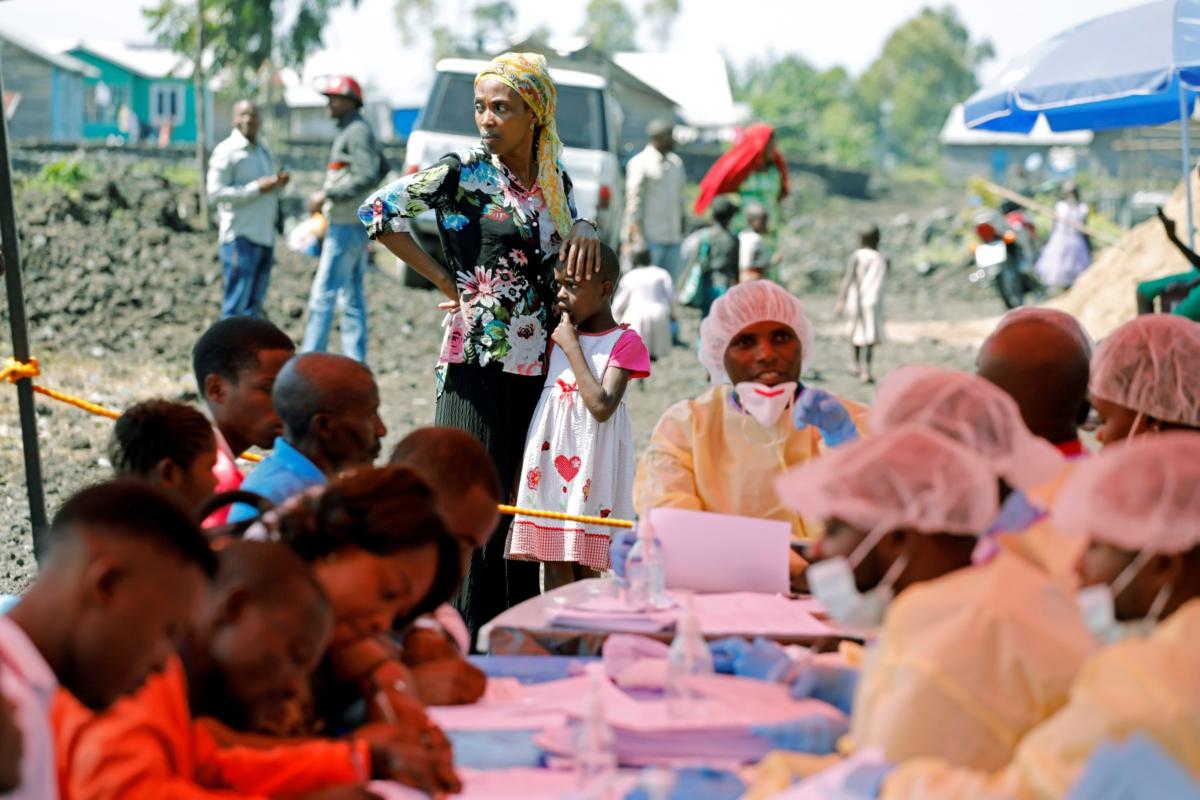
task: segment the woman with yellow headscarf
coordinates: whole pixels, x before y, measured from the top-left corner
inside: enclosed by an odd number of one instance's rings
[[[435,423],[464,429],[481,439],[510,489],[520,468],[528,428],[544,384],[548,338],[559,316],[555,311],[554,263],[564,261],[569,272],[589,275],[600,267],[596,223],[577,217],[570,179],[561,165],[562,145],[555,122],[557,94],[543,55],[511,53],[496,58],[476,76],[474,106],[481,142],[376,191],[358,210],[369,234],[438,287],[451,301],[442,305],[449,312],[440,359]],[[538,565],[533,562],[505,562],[504,555],[506,519],[485,546],[474,553],[457,600],[472,634],[499,612],[538,593]],[[427,210],[435,210],[446,267],[427,254],[410,234],[412,219]]]

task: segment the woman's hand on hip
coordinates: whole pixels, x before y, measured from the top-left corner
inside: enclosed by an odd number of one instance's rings
[[[600,271],[600,243],[596,229],[588,222],[581,220],[576,222],[562,246],[559,259],[566,264],[567,275],[574,280],[589,280]]]

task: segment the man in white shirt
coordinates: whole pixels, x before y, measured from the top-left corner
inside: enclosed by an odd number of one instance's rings
[[[656,120],[647,127],[650,143],[627,164],[626,200],[627,230],[629,239],[636,245],[641,241],[650,252],[651,262],[666,269],[676,281],[680,268],[680,243],[683,239],[686,175],[682,160],[674,151],[673,124],[664,120]]]
[[[214,148],[207,177],[207,192],[218,208],[220,253],[224,275],[224,293],[221,316],[260,316],[269,281],[279,212],[278,193],[289,182],[287,171],[277,171],[272,154],[259,139],[260,118],[257,107],[248,100],[242,100],[234,105],[233,118],[234,131]]]
[[[86,488],[67,501],[52,520],[45,551],[40,556],[40,576],[8,615],[0,618],[0,691],[11,703],[22,740],[20,787],[4,797],[10,800],[45,800],[58,797],[55,745],[50,719],[51,706],[61,685],[90,710],[102,711],[122,696],[134,693],[151,673],[162,669],[175,650],[175,639],[191,619],[208,578],[215,574],[216,559],[195,522],[181,506],[158,490],[140,482],[114,481]]]

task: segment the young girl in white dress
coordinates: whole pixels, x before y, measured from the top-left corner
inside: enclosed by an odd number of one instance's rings
[[[849,316],[849,334],[852,347],[851,372],[859,376],[863,383],[873,383],[872,364],[874,347],[882,342],[884,335],[884,288],[888,267],[886,259],[879,251],[880,233],[876,226],[869,225],[860,232],[860,247],[851,255],[839,293],[836,313]]]
[[[606,518],[631,519],[634,461],[631,422],[623,397],[630,380],[650,377],[650,355],[636,331],[616,323],[610,306],[620,269],[616,253],[602,245],[601,270],[586,282],[569,279],[564,267],[555,270],[561,319],[554,332],[546,383],[528,432],[517,500],[518,507]],[[609,527],[516,515],[509,534],[506,551],[507,558],[542,561],[544,592],[609,568]]]

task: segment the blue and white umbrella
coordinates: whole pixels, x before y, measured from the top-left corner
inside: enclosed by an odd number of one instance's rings
[[[969,128],[1028,133],[1041,115],[1054,131],[1099,130],[1156,125],[1192,117],[1196,105],[1196,89],[1200,88],[1200,0],[1158,0],[1091,20],[1052,38],[1013,62],[994,84],[979,89],[964,105],[965,122]],[[1187,179],[1191,158],[1187,125],[1181,125],[1184,179],[1188,190],[1188,219],[1189,241],[1193,240],[1191,186]]]

